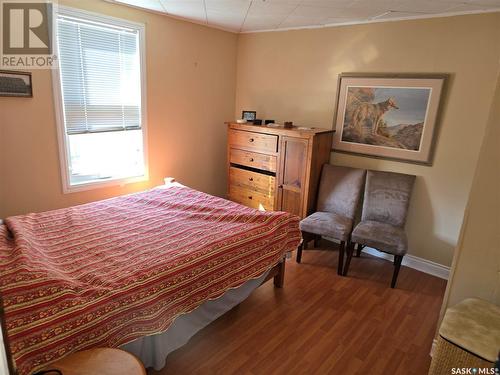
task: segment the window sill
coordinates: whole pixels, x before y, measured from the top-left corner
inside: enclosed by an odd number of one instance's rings
[[[66,194],[98,189],[103,188],[117,186],[122,186],[133,183],[147,181],[149,180],[149,176],[146,174],[142,176],[123,178],[110,179],[103,181],[97,181],[79,184],[77,185],[70,185],[66,180],[63,188],[63,193]]]

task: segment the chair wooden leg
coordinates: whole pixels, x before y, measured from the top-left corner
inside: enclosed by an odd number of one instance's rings
[[[356,257],[360,257],[361,253],[361,251],[364,247],[364,245],[358,243],[357,246],[357,248]]]
[[[339,253],[338,264],[338,268],[337,273],[342,276],[343,272],[344,260],[344,256],[346,244],[345,241],[341,241],[340,244]]]
[[[395,288],[396,283],[397,281],[398,275],[400,268],[402,262],[403,256],[399,255],[395,255],[394,258],[394,270],[391,284],[391,288]]]
[[[298,247],[297,249],[296,260],[297,263],[301,263],[302,252],[304,244],[304,240]]]
[[[319,235],[314,235],[314,246],[315,248],[319,247],[319,243],[321,239],[321,236]]]
[[[354,249],[354,243],[350,242],[349,241],[347,248],[347,258],[345,263],[343,272],[343,276],[347,276],[351,260],[353,255]]]
[[[301,230],[302,238],[303,238],[302,247],[303,250],[307,250],[308,246],[308,244],[314,237],[314,235],[310,233],[302,231]]]

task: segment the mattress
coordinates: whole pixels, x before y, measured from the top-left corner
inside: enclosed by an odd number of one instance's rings
[[[118,347],[137,339],[166,331],[176,318],[194,310],[207,301],[216,299],[229,290],[240,286],[249,280],[258,277],[278,263],[285,253],[294,249],[300,241],[299,218],[283,212],[262,212],[182,186],[171,186],[64,209],[7,218],[0,228],[0,289],[5,305],[7,332],[19,375],[28,374],[75,351],[98,347]]]

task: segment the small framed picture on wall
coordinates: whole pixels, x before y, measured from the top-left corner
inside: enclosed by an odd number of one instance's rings
[[[0,96],[7,97],[26,97],[30,98],[33,96],[32,89],[32,78],[30,72],[6,71],[0,70]]]

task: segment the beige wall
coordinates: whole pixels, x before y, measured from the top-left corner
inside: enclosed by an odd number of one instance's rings
[[[452,275],[448,284],[442,312],[448,307],[470,297],[479,297],[500,305],[500,170],[499,166],[500,158],[500,76],[499,78],[495,96],[476,171],[461,233],[454,260]]]
[[[332,127],[337,75],[342,72],[375,72],[450,73],[451,77],[433,166],[423,166],[337,153],[332,154],[332,162],[341,165],[414,174],[418,176],[411,204],[407,227],[411,254],[445,265],[450,265],[457,240],[493,96],[500,53],[500,13],[326,28],[320,29],[260,33],[240,35],[238,46],[238,60],[235,116],[239,116],[242,109],[257,110],[259,118],[271,118],[279,121],[290,120],[297,124],[328,128]]]
[[[207,192],[222,195],[225,190],[225,129],[222,123],[244,109],[256,109],[260,117],[327,128],[332,126],[337,76],[340,72],[442,72],[452,74],[433,166],[429,167],[343,154],[332,153],[332,163],[358,167],[412,173],[419,176],[412,201],[407,227],[410,240],[411,254],[446,265],[451,263],[495,87],[495,80],[500,54],[500,13],[318,29],[237,35],[101,1],[63,0],[62,4],[145,23],[147,40],[147,85],[150,174],[149,182],[68,194],[62,194],[50,71],[33,71],[34,99],[0,98],[0,217],[67,206],[140,190],[161,183],[164,176],[174,176],[183,183]]]
[[[105,198],[135,191],[160,184],[164,176],[174,176],[180,181],[195,188],[214,194],[223,194],[225,190],[225,127],[223,122],[232,116],[234,109],[237,35],[114,4],[91,0],[86,1],[64,0],[59,3],[146,24],[148,138],[149,147],[150,177],[149,182],[62,195],[56,127],[52,95],[51,73],[46,70],[33,70],[34,99],[0,97],[0,218],[15,214],[52,209]]]

